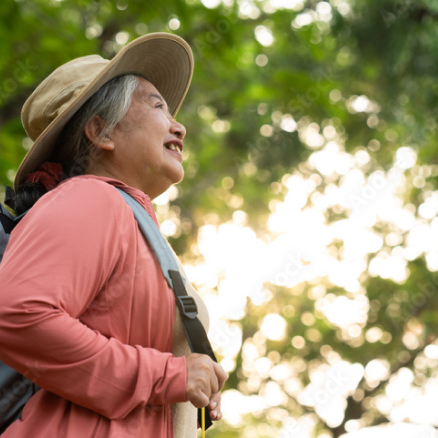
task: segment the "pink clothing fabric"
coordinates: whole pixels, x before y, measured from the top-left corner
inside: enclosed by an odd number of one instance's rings
[[[2,438],[120,438],[173,437],[173,429],[171,403],[185,402],[186,374],[186,358],[171,355],[175,315],[174,295],[164,279],[155,256],[145,243],[131,209],[113,186],[120,187],[135,198],[157,223],[150,199],[143,193],[120,182],[106,178],[87,175],[67,180],[41,198],[13,231],[0,268],[0,359],[17,369],[43,388],[26,404],[22,418],[7,429]]]

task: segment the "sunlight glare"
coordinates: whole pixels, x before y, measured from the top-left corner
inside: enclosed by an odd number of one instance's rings
[[[364,369],[359,363],[351,364],[345,361],[340,361],[331,366],[324,364],[317,367],[313,370],[310,376],[310,383],[298,396],[299,402],[306,406],[312,406],[320,417],[326,422],[329,427],[336,427],[343,422],[344,415],[344,411],[346,404],[346,398],[356,389],[358,384],[364,375]]]
[[[274,42],[274,37],[271,30],[265,26],[261,25],[260,25],[255,28],[255,35],[258,42],[264,46],[267,47],[271,46]]]
[[[277,314],[267,314],[264,318],[260,328],[262,332],[267,338],[271,340],[280,341],[284,339],[286,335],[286,330],[287,326],[286,322],[284,318]]]
[[[404,170],[411,168],[415,165],[417,159],[417,155],[415,151],[410,147],[405,146],[398,149],[396,153],[396,166],[401,169]]]
[[[213,9],[217,7],[221,4],[221,0],[201,0],[202,4],[207,8],[209,9]]]
[[[367,296],[358,296],[353,299],[349,299],[344,296],[337,297],[332,294],[327,294],[326,296],[317,300],[315,306],[318,310],[322,311],[330,322],[340,327],[348,327],[349,325],[358,323],[363,325],[367,320],[367,316],[369,308],[369,302]]]
[[[242,425],[242,416],[245,414],[260,412],[264,410],[266,406],[266,404],[262,396],[246,396],[235,390],[228,390],[222,393],[221,408],[224,418],[229,424],[236,426]]]

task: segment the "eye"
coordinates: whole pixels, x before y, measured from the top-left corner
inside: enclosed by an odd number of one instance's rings
[[[155,108],[165,109],[164,108],[164,104],[162,102],[158,102],[155,106]]]

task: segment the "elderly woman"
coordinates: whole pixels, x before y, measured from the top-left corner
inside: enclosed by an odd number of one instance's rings
[[[145,241],[130,208],[115,188],[120,188],[134,198],[157,223],[151,200],[183,178],[182,155],[185,128],[174,119],[189,87],[193,66],[192,52],[186,42],[177,36],[160,33],[143,36],[129,44],[109,62],[96,55],[76,59],[60,67],[40,84],[24,105],[22,113],[23,125],[34,143],[16,174],[14,206],[18,214],[29,210],[13,231],[0,268],[0,358],[42,387],[27,403],[20,419],[14,422],[1,437],[8,438],[76,438],[195,437],[197,425],[196,408],[208,406],[212,420],[220,419],[220,391],[227,377],[221,367],[206,355],[191,354],[173,295],[164,278],[154,254]],[[187,281],[188,292],[197,302],[201,322],[206,326],[208,318],[205,306]]]

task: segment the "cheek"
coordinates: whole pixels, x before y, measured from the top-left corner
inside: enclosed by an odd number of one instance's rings
[[[141,130],[149,135],[156,136],[164,136],[169,132],[171,123],[165,115],[161,113],[157,113],[153,114],[149,114],[146,118],[138,118],[135,124],[132,128]]]
[[[159,127],[167,132],[169,131],[171,124],[171,122],[165,112],[163,110],[158,113],[155,113],[154,116],[155,125],[158,127],[159,125]]]

